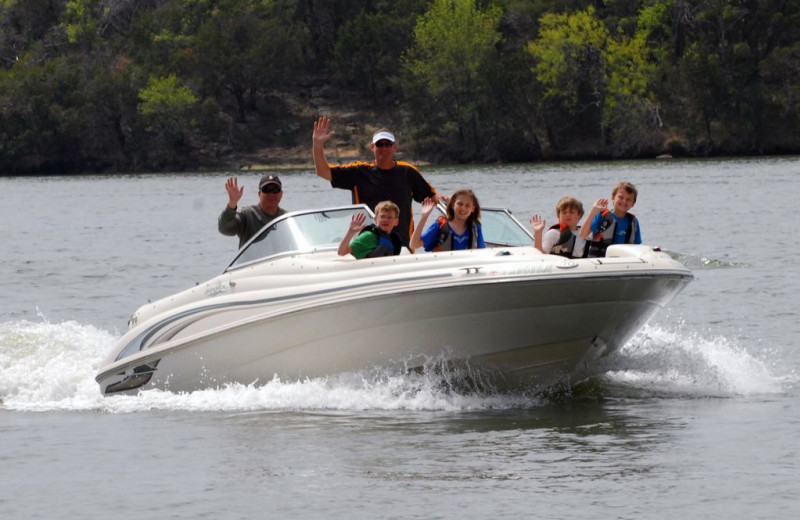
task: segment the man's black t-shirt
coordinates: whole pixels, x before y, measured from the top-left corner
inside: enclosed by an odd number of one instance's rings
[[[396,162],[394,168],[387,170],[382,170],[373,163],[363,162],[357,162],[351,164],[331,167],[331,185],[335,188],[346,189],[352,191],[352,200],[354,204],[364,203],[374,211],[375,206],[381,201],[388,200],[394,202],[400,209],[399,223],[396,229],[402,238],[404,245],[408,245],[409,239],[413,229],[412,199],[421,202],[428,197],[432,197],[437,193],[425,180],[417,168],[409,163],[401,162]]]

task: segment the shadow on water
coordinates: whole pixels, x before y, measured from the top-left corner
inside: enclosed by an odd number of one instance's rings
[[[604,436],[609,439],[630,440],[655,431],[663,432],[681,426],[672,419],[665,419],[648,411],[647,400],[603,398],[568,397],[561,394],[557,400],[540,400],[525,406],[505,408],[500,407],[453,410],[315,410],[278,412],[268,411],[257,411],[231,415],[229,420],[239,423],[243,422],[257,424],[271,429],[278,426],[282,429],[303,429],[323,427],[346,432],[360,431],[364,434],[407,435],[468,435],[494,432],[506,436],[524,433],[538,435],[558,435],[566,443],[573,442],[568,439]]]
[[[562,405],[583,402],[597,402],[613,396],[614,387],[600,377],[582,379],[575,383],[560,381],[553,384],[534,384],[529,381],[510,378],[504,372],[493,370],[484,366],[478,367],[450,359],[438,358],[429,360],[423,366],[408,370],[404,379],[406,384],[402,386],[403,392],[430,391],[444,395],[491,400],[495,397],[498,402],[512,407],[516,404],[522,407],[549,405]],[[369,379],[376,380],[381,378],[380,372],[370,374]]]

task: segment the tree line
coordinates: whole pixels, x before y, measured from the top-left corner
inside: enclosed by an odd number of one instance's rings
[[[292,146],[309,141],[310,122],[328,107],[355,112],[348,122],[360,124],[377,114],[402,131],[405,147],[412,143],[415,156],[434,162],[505,162],[549,159],[650,157],[664,153],[693,156],[798,153],[800,145],[800,0],[0,0],[0,174],[107,171],[161,171],[223,164],[228,156],[270,146]]]

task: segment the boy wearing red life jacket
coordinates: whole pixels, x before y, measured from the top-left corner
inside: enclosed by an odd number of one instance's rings
[[[589,243],[588,257],[604,257],[608,246],[614,244],[642,244],[641,230],[638,220],[629,210],[633,207],[637,199],[638,192],[635,186],[629,182],[620,182],[613,188],[611,201],[613,206],[612,210],[607,209],[608,199],[598,199],[587,218],[592,224],[581,229],[580,236],[584,238],[592,237]]]

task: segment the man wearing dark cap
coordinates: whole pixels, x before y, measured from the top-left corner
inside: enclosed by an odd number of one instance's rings
[[[218,229],[223,235],[239,237],[239,249],[263,227],[277,217],[287,212],[278,206],[283,196],[281,180],[276,175],[264,175],[259,182],[259,204],[246,207],[237,212],[237,205],[243,194],[244,187],[238,187],[238,179],[234,177],[229,178],[226,183],[226,187],[229,197],[229,201],[226,207],[220,215],[218,221]]]
[[[400,209],[399,223],[396,229],[407,247],[413,228],[412,199],[421,202],[430,197],[437,201],[441,198],[422,176],[418,168],[410,163],[395,160],[397,145],[394,135],[386,129],[379,130],[373,135],[370,147],[375,155],[374,162],[360,162],[339,166],[330,166],[325,156],[324,143],[336,132],[330,131],[331,119],[321,116],[314,124],[312,152],[317,175],[331,183],[332,187],[351,191],[353,204],[365,203],[374,211],[377,204],[382,201],[387,200],[394,202]]]

